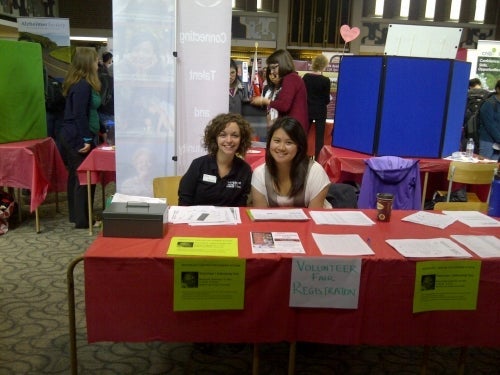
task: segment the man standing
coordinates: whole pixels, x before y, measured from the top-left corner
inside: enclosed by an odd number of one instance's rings
[[[101,82],[101,105],[98,109],[99,119],[100,119],[101,131],[106,128],[108,121],[112,121],[114,124],[114,89],[113,78],[109,70],[113,62],[113,55],[109,52],[105,52],[102,56],[102,63],[99,64],[98,73],[99,78]]]

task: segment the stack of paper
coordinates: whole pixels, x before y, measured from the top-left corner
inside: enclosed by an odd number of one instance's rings
[[[168,222],[175,224],[204,225],[233,225],[241,223],[241,219],[238,207],[227,207],[205,206],[171,206],[169,209],[168,218]]]
[[[255,221],[305,221],[309,220],[309,218],[302,209],[249,209],[248,213],[251,219]]]

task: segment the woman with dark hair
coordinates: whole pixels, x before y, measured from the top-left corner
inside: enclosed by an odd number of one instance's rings
[[[66,98],[63,123],[60,135],[61,151],[62,157],[68,170],[67,196],[70,222],[75,223],[75,228],[89,228],[87,209],[88,205],[87,190],[85,186],[80,186],[76,170],[95,146],[95,140],[100,128],[99,118],[97,110],[101,103],[100,91],[101,85],[98,75],[98,54],[94,48],[86,47],[81,47],[76,50],[63,84],[63,94]]]
[[[275,99],[271,99],[261,96],[253,98],[251,104],[259,106],[266,106],[270,109],[274,109],[278,111],[280,117],[289,116],[294,118],[300,123],[306,134],[307,134],[309,127],[307,95],[306,87],[303,81],[296,71],[292,57],[288,51],[281,49],[276,51],[267,58],[266,62],[269,69],[269,75],[267,79],[279,79],[281,88],[279,94]]]
[[[276,120],[269,131],[267,139],[265,163],[255,169],[252,178],[252,206],[257,207],[274,207],[278,206],[318,208],[331,208],[330,204],[325,200],[330,185],[330,181],[326,173],[320,164],[310,159],[307,155],[307,137],[300,123],[292,117],[281,117]]]
[[[242,159],[251,145],[252,130],[250,125],[240,114],[218,114],[206,127],[204,133],[203,146],[209,153],[194,160],[180,181],[179,190],[179,205],[246,206],[248,197],[250,192],[252,171],[249,165]]]
[[[266,81],[267,83],[263,91],[263,96],[267,99],[271,101],[276,99],[279,92],[281,88],[281,81],[278,75],[271,75],[269,65],[266,69]],[[267,131],[271,127],[275,120],[278,118],[279,114],[277,110],[273,108],[268,108],[266,113],[267,127]]]
[[[245,89],[245,88],[238,77],[238,69],[237,65],[235,61],[231,59],[230,62],[230,71],[229,94],[229,112],[234,113],[242,114],[242,102],[248,102],[248,94]]]

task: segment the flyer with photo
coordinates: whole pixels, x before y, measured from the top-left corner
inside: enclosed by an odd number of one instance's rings
[[[263,253],[305,253],[305,252],[297,232],[251,232],[250,236],[252,247],[252,253],[256,254]]]

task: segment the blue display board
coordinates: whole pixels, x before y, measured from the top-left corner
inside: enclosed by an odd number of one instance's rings
[[[347,56],[342,59],[339,73],[333,142],[334,146],[374,155],[391,155],[405,157],[439,157],[446,156],[459,149],[460,139],[466,102],[470,63],[446,59],[417,58],[409,57],[379,57]]]
[[[333,145],[371,154],[373,150],[373,142],[375,134],[379,100],[379,96],[383,63],[383,57],[367,57],[359,58],[352,56],[344,56],[340,62],[335,114],[334,118]]]

